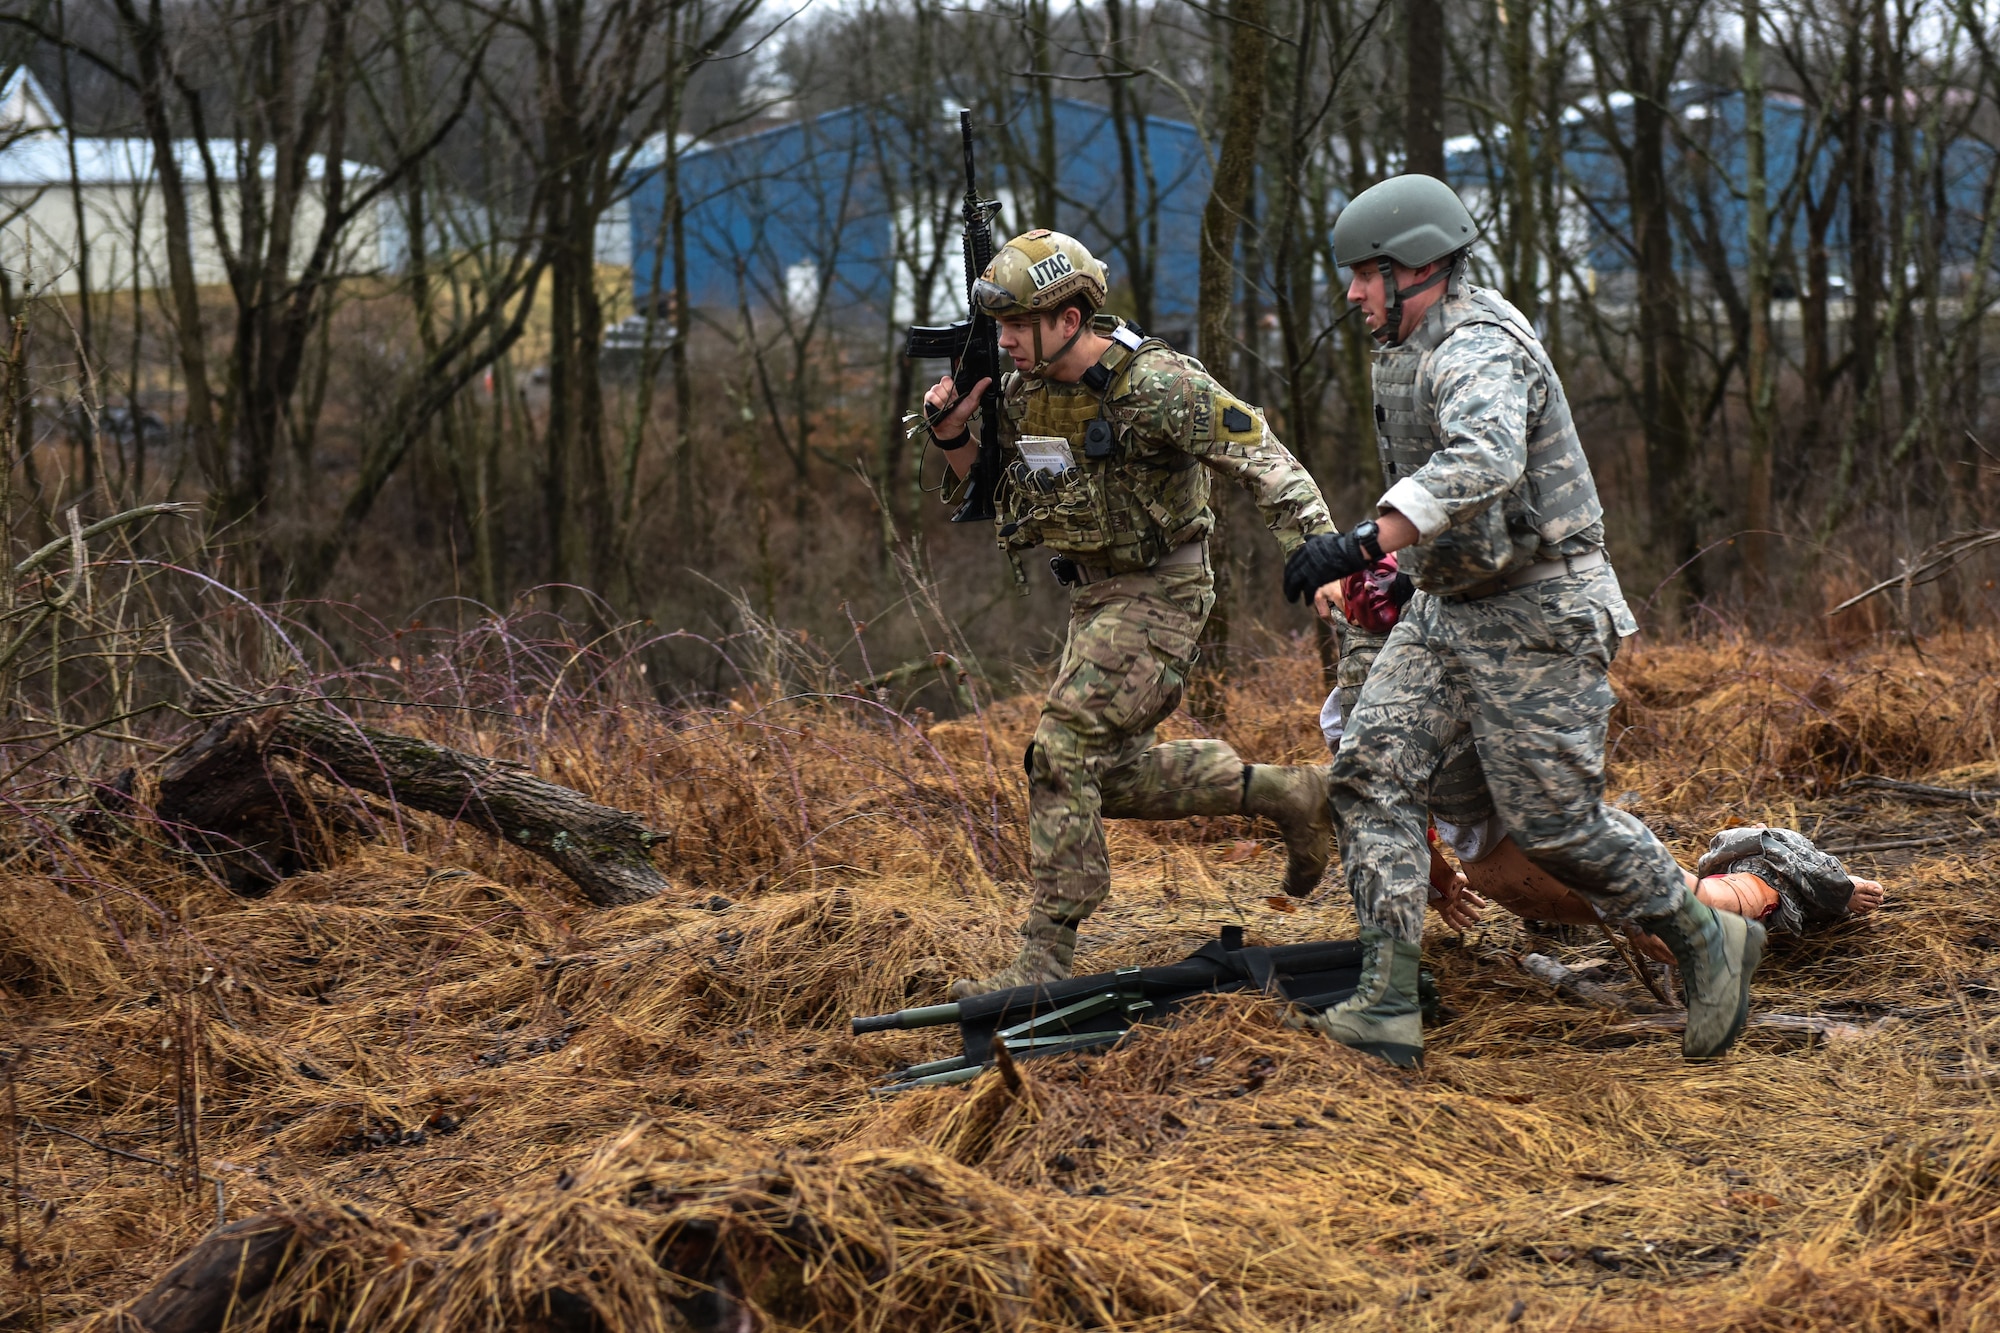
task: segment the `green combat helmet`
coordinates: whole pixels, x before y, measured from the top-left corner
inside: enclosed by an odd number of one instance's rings
[[[1385,180],[1358,194],[1337,216],[1333,231],[1335,261],[1340,267],[1355,268],[1373,258],[1383,275],[1388,298],[1385,322],[1373,335],[1391,347],[1399,342],[1403,301],[1447,280],[1451,265],[1424,281],[1401,290],[1395,284],[1392,262],[1414,269],[1458,253],[1475,241],[1479,229],[1462,201],[1447,183],[1427,175],[1411,173]]]
[[[1012,239],[1001,248],[974,286],[973,299],[981,312],[995,318],[1035,316],[1055,310],[1075,295],[1083,295],[1092,314],[1101,309],[1108,294],[1108,270],[1080,242],[1065,234],[1038,227]],[[1072,338],[1050,356],[1043,353],[1039,320],[1034,327],[1033,338],[1036,362],[1030,373],[1038,377],[1065,354],[1091,322],[1086,318]]]

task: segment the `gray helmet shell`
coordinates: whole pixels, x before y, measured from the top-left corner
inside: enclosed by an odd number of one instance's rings
[[[1348,268],[1384,256],[1413,270],[1469,247],[1478,235],[1478,227],[1458,195],[1446,183],[1428,175],[1413,173],[1385,179],[1356,196],[1339,214],[1332,229],[1336,264]]]

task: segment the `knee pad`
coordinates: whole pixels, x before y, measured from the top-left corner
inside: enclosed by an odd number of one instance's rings
[[[1024,751],[1023,764],[1024,775],[1032,782],[1034,774],[1034,762],[1037,746],[1031,739]]]

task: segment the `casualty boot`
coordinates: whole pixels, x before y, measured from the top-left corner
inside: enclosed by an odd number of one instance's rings
[[[1363,967],[1358,988],[1351,998],[1306,1020],[1306,1024],[1338,1042],[1405,1068],[1417,1065],[1423,1048],[1420,1000],[1420,949],[1417,943],[1402,941],[1375,927],[1365,927],[1359,934],[1364,950]]]
[[[1318,889],[1326,873],[1332,845],[1332,827],[1329,798],[1330,766],[1245,765],[1241,808],[1243,814],[1268,818],[1279,825],[1289,856],[1283,890],[1294,898],[1307,898]],[[1415,994],[1413,980],[1409,994]]]
[[[1032,910],[1022,930],[1024,943],[1015,961],[993,976],[983,980],[958,980],[949,989],[949,997],[955,1001],[1013,987],[1051,983],[1069,978],[1078,936],[1074,926],[1057,922],[1039,910]]]
[[[1748,1019],[1751,977],[1760,960],[1765,940],[1763,925],[1732,913],[1715,911],[1692,893],[1682,892],[1677,910],[1664,915],[1640,918],[1637,924],[1666,943],[1679,965],[1687,1010],[1683,1047],[1685,1058],[1698,1059],[1721,1055],[1735,1042]]]

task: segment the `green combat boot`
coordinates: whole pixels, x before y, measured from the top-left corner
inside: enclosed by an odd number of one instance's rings
[[[993,976],[983,980],[958,980],[949,989],[950,998],[956,1001],[1003,989],[1061,981],[1069,978],[1078,936],[1074,926],[1059,923],[1040,911],[1031,911],[1022,931],[1024,943],[1015,961]]]
[[[1761,959],[1766,933],[1761,924],[1729,912],[1717,912],[1690,893],[1683,893],[1678,908],[1670,914],[1639,919],[1639,925],[1665,942],[1679,965],[1687,1010],[1682,1051],[1687,1059],[1700,1059],[1722,1055],[1733,1044],[1748,1021],[1751,976]]]
[[[1241,809],[1243,814],[1268,818],[1278,824],[1289,856],[1283,891],[1295,898],[1309,897],[1319,888],[1327,870],[1332,844],[1332,828],[1329,799],[1330,766],[1246,765]]]
[[[1367,927],[1359,933],[1364,949],[1363,969],[1356,994],[1330,1009],[1305,1020],[1307,1025],[1336,1041],[1405,1068],[1418,1064],[1422,1049],[1422,1022],[1420,1004],[1420,947],[1415,943],[1398,940],[1379,928]]]

